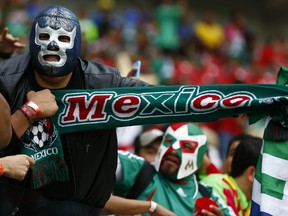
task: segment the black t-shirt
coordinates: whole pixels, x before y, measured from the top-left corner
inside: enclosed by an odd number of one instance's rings
[[[54,182],[40,189],[41,193],[49,198],[58,199],[63,199],[79,201],[96,207],[103,207],[106,201],[112,192],[115,180],[115,176],[117,152],[117,146],[116,129],[101,129],[103,130],[98,130],[60,135],[61,139],[65,161],[68,167],[69,173],[69,182]],[[85,80],[82,72],[76,67],[68,84],[64,89],[85,89]],[[30,73],[34,70],[30,66],[28,76],[30,90],[39,91],[43,89],[36,81],[34,73]],[[114,172],[110,173],[112,169]]]
[[[71,78],[67,86],[64,88],[62,89],[83,89],[84,85],[83,84],[84,80],[83,75],[81,77],[81,73],[78,68],[79,67],[76,67],[72,74]],[[28,71],[27,76],[31,90],[38,91],[43,90],[43,87],[42,87],[37,83],[32,65],[30,65]]]

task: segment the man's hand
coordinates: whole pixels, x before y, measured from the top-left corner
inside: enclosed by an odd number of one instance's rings
[[[18,154],[20,155],[9,156],[5,156],[7,157],[0,158],[0,161],[2,164],[4,172],[3,175],[7,177],[15,179],[21,181],[24,179],[30,167],[34,165],[35,163],[35,161],[30,157],[24,154]]]
[[[27,101],[30,101],[35,103],[38,107],[36,109],[30,106],[26,105],[25,106],[27,110],[30,114],[26,115],[22,109],[18,109],[15,113],[12,114],[11,119],[12,126],[17,136],[17,137],[21,138],[26,131],[29,126],[30,126],[31,122],[35,120],[35,118],[44,118],[53,116],[57,111],[58,110],[58,106],[56,102],[55,97],[48,88],[37,92],[33,91],[28,92],[26,96],[27,96]]]
[[[55,97],[48,88],[37,92],[33,91],[28,92],[27,95],[27,101],[33,101],[39,108],[41,112],[39,118],[51,117],[52,116],[57,112],[58,108],[58,106],[56,102]]]
[[[8,34],[8,29],[6,26],[2,31],[0,35],[0,52],[8,55],[12,55],[14,51],[18,48],[18,49],[22,49],[26,47],[26,44],[21,43],[19,40],[19,38],[15,38],[10,34]]]
[[[135,73],[137,72],[137,68],[133,68],[127,73],[127,77],[137,80],[141,80],[140,79],[139,77],[135,77]]]
[[[213,211],[213,213],[209,212],[205,210],[202,210],[201,212],[203,216],[224,216],[224,215],[219,207],[218,207],[211,205],[210,207]]]

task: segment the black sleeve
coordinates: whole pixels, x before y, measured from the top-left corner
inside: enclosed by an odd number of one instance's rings
[[[0,150],[0,157],[3,157],[8,155],[12,155],[16,153],[19,147],[19,145],[21,141],[17,136],[12,126],[12,137],[9,144],[8,145],[8,146]]]

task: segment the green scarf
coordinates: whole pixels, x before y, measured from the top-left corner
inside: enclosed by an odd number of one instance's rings
[[[32,175],[31,188],[36,189],[42,187],[42,186],[54,181],[68,181],[69,179],[68,169],[65,163],[64,158],[61,141],[57,131],[55,127],[50,118],[45,118],[34,122],[28,129],[24,135],[22,139],[22,147],[21,152],[32,157],[37,163],[32,167]]]
[[[251,84],[233,84],[229,85],[213,85],[191,86],[164,86],[130,87],[103,89],[73,90],[62,90],[52,91],[56,98],[59,109],[57,113],[51,118],[55,126],[57,133],[62,134],[106,128],[112,128],[133,125],[158,124],[180,122],[202,122],[213,121],[221,118],[230,117],[241,115],[247,115],[251,124],[256,122],[264,117],[270,116],[278,121],[287,123],[286,105],[288,102],[288,89],[285,85]],[[59,178],[52,172],[47,173],[42,170],[47,170],[41,166],[40,170],[44,177],[33,186],[39,187],[50,182],[55,180],[60,181],[67,181],[66,171],[62,172],[65,174]],[[52,156],[47,154],[46,157],[40,158],[36,163],[43,165],[51,164]],[[63,157],[61,149],[61,142],[58,138],[57,146],[59,158]],[[279,72],[279,77],[288,75],[286,68],[281,68]],[[36,150],[37,154],[44,149],[48,149],[52,147],[51,143]],[[49,167],[59,167],[59,163]],[[33,176],[33,180],[37,179],[38,174]],[[65,167],[62,159],[60,164]],[[38,168],[32,167],[33,172]],[[46,177],[50,173],[52,177]],[[44,163],[45,160],[49,161]]]
[[[192,86],[165,86],[133,87],[98,90],[92,89],[88,90],[54,91],[60,111],[52,118],[57,125],[59,133],[67,133],[104,128],[111,128],[123,126],[136,125],[181,122],[202,122],[213,121],[222,118],[236,116],[242,114],[247,114],[250,118],[250,122],[254,123],[264,117],[270,115],[277,115],[281,111],[282,105],[288,104],[288,87],[277,85],[236,84],[234,85],[214,85]]]

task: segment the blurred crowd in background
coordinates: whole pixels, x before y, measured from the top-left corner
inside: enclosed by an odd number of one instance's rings
[[[249,25],[245,12],[236,9],[230,11],[225,22],[217,20],[217,14],[212,8],[204,12],[200,18],[195,18],[186,1],[163,0],[155,1],[153,7],[144,7],[141,1],[133,1],[123,10],[119,11],[116,4],[116,0],[99,0],[91,2],[91,8],[83,7],[73,11],[79,18],[83,34],[82,57],[109,65],[118,67],[124,77],[130,71],[133,61],[141,60],[141,73],[140,78],[154,85],[203,85],[248,83],[259,84],[274,84],[279,67],[288,65],[288,48],[287,40],[284,35],[266,36],[264,41],[257,35]],[[248,127],[247,118],[239,117],[229,118],[207,123],[200,124],[207,133],[210,140],[209,144],[217,150],[214,163],[220,167],[226,153],[228,140],[233,136],[245,132],[258,136],[262,136],[264,122]],[[1,0],[1,29],[6,26],[9,28],[9,33],[20,38],[22,42],[27,43],[31,23],[36,14],[41,10],[44,2],[40,0]],[[119,129],[119,147],[124,149],[133,151],[134,138],[150,126],[134,126],[127,129]],[[161,125],[153,126],[164,130],[165,126]]]

